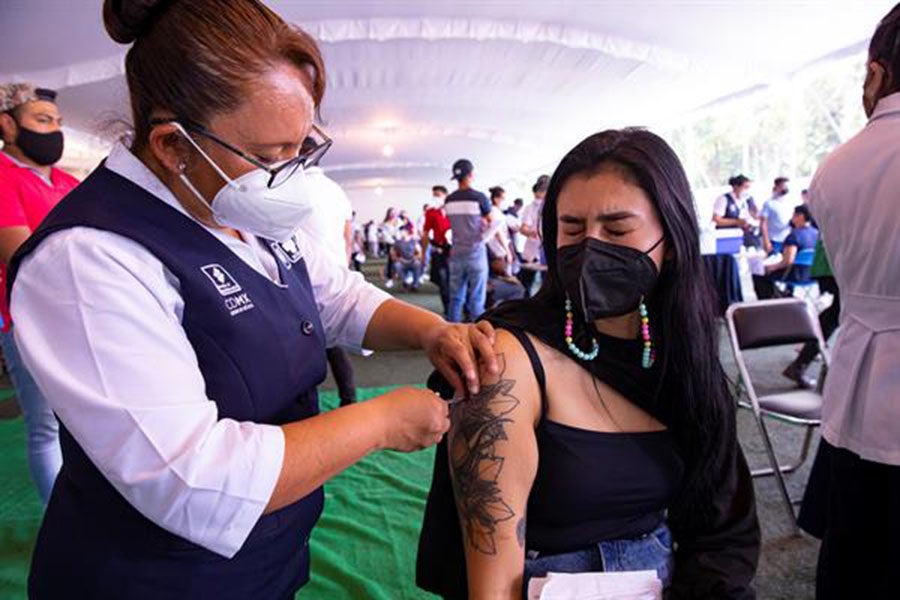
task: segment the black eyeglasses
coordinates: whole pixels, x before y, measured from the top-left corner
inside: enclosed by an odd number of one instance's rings
[[[212,141],[242,158],[254,166],[267,172],[270,176],[267,187],[271,189],[276,188],[286,182],[300,168],[316,166],[334,142],[323,130],[314,124],[309,136],[303,141],[299,154],[295,157],[275,167],[268,166],[257,159],[213,134],[201,125],[186,119],[171,119],[152,119],[150,125],[156,125],[175,122],[181,125],[185,130],[202,136]]]

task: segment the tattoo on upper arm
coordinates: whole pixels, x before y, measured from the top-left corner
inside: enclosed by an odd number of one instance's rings
[[[516,534],[518,543],[521,548],[525,549],[526,533],[526,518],[523,516],[518,522],[516,528]]]
[[[498,354],[497,359],[500,366],[500,374],[497,383],[482,385],[480,392],[452,407],[452,433],[449,450],[454,487],[466,541],[474,549],[488,555],[496,554],[495,534],[498,524],[514,517],[516,512],[503,500],[498,481],[504,465],[504,458],[496,453],[498,443],[507,439],[506,425],[514,421],[508,415],[521,402],[511,394],[516,380],[504,378],[506,366],[503,354]]]

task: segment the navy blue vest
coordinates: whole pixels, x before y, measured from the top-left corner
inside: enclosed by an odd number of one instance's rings
[[[730,192],[725,194],[726,202],[726,206],[725,213],[722,217],[730,219],[735,219],[740,218],[740,209],[738,205],[736,200]]]
[[[11,261],[8,279],[11,291],[20,262],[50,234],[68,228],[84,226],[114,232],[138,242],[155,255],[179,281],[184,303],[183,328],[198,358],[208,397],[215,401],[221,418],[281,425],[318,414],[316,387],[326,376],[324,336],[306,267],[295,247],[269,244],[278,260],[282,286],[257,273],[205,229],[128,180],[101,166],[53,210]],[[63,425],[59,430],[64,462],[45,514],[32,561],[28,594],[33,598],[125,598],[129,599],[216,598],[290,598],[309,578],[309,535],[324,506],[321,488],[294,504],[262,517],[239,552],[229,560],[160,528],[134,509],[96,468]],[[135,365],[134,368],[153,369],[154,365]]]

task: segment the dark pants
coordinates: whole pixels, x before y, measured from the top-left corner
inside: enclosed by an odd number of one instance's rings
[[[831,305],[819,314],[819,321],[823,336],[826,342],[837,328],[839,323],[840,307],[839,291],[835,279],[832,277],[817,278],[820,291],[831,293],[834,299]],[[802,368],[806,368],[815,358],[818,353],[818,345],[814,342],[807,342],[803,347],[795,362]]]
[[[337,386],[340,400],[340,406],[345,406],[356,402],[356,391],[352,366],[345,350],[335,347],[326,350],[327,359]]]
[[[449,255],[450,245],[444,246],[432,244],[430,274],[430,280],[438,287],[445,317],[447,316],[450,299],[449,272],[448,257]]]
[[[385,268],[385,280],[392,280],[394,276],[394,262],[392,258],[391,245],[387,245],[387,260]]]
[[[532,296],[532,290],[536,277],[537,271],[533,269],[522,268],[517,275],[519,280],[525,288],[525,297],[528,298]]]
[[[896,543],[900,535],[900,466],[888,465],[864,460],[848,450],[834,447],[822,438],[804,500],[799,522],[803,528],[822,538],[817,568],[816,595],[817,600],[842,600],[851,598],[884,599],[897,597],[897,566],[900,562],[900,546]]]
[[[743,238],[743,245],[750,248],[757,248],[761,247],[761,239],[759,235],[756,231],[753,230],[749,231],[745,231]]]
[[[783,280],[786,273],[786,269],[781,269],[767,274],[763,276],[757,275],[752,275],[754,290],[759,300],[764,300],[781,297],[782,295],[775,286],[775,282]]]

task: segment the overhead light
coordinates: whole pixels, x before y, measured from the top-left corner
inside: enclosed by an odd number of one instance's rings
[[[385,157],[389,157],[393,156],[394,152],[394,147],[390,144],[385,144],[382,149],[382,153]]]
[[[382,186],[377,186],[374,190],[375,195],[378,196],[382,196],[384,192]]]

